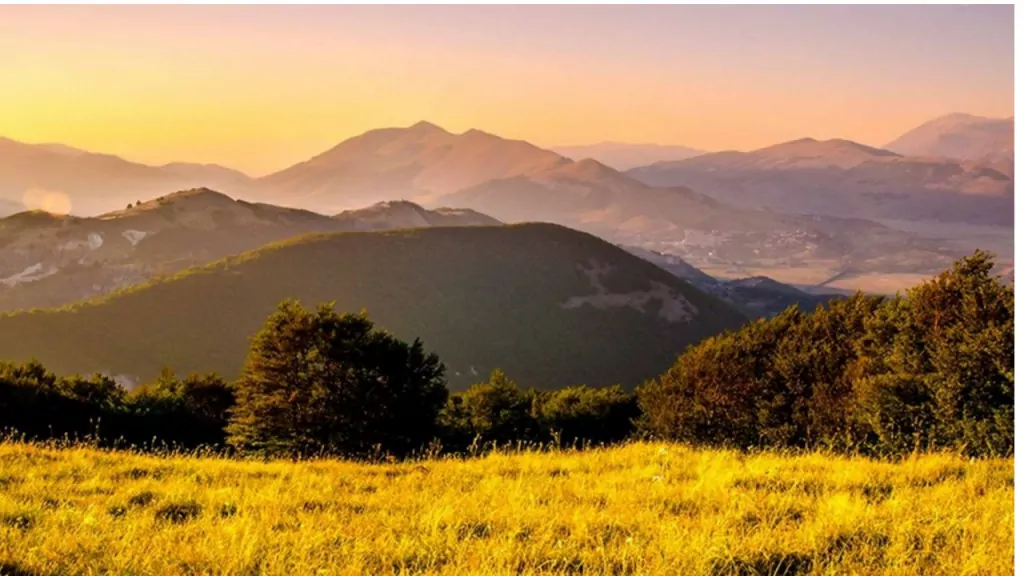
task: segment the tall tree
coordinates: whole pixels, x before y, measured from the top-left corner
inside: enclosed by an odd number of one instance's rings
[[[432,439],[438,414],[447,397],[443,366],[436,355],[426,353],[418,339],[410,345],[377,328],[365,314],[338,314],[329,303],[309,312],[296,300],[282,302],[253,339],[243,372],[235,388],[237,401],[228,429],[230,443],[238,448],[276,455],[307,455],[321,453],[363,456],[379,451],[395,454],[408,453]]]

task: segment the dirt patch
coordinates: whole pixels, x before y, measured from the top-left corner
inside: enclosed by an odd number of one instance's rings
[[[591,261],[589,266],[581,268],[596,293],[585,296],[573,296],[561,304],[562,308],[573,309],[588,305],[601,309],[620,307],[629,307],[643,313],[651,302],[660,303],[658,316],[669,322],[688,322],[699,313],[697,308],[682,296],[663,283],[651,281],[651,290],[620,293],[612,293],[604,284],[602,278],[613,271],[614,267],[610,264]]]

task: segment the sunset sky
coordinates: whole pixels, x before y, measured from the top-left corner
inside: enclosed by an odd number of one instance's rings
[[[31,142],[58,142],[153,164],[174,161],[216,162],[260,175],[305,159],[348,137],[376,127],[410,125],[423,118],[458,133],[472,127],[545,146],[592,143],[604,140],[681,144],[706,149],[750,149],[801,137],[841,137],[879,146],[932,117],[956,111],[998,117],[1013,115],[1013,6],[512,6],[175,6],[0,6],[0,136]]]

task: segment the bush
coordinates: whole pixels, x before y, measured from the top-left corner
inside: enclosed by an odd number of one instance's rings
[[[534,442],[541,440],[541,432],[533,412],[533,405],[536,393],[532,391],[523,391],[500,370],[494,370],[488,382],[475,384],[466,391],[450,398],[441,417],[442,424],[447,430],[447,440],[461,446],[465,446],[474,441],[504,445],[519,441]]]
[[[634,433],[633,420],[640,415],[635,396],[626,393],[618,386],[593,388],[581,385],[543,394],[540,399],[538,414],[539,425],[550,436],[556,438],[563,444],[604,444],[623,441]]]
[[[538,443],[556,441],[561,444],[596,444],[620,441],[630,436],[634,429],[632,421],[638,414],[634,397],[623,392],[620,387],[595,388],[576,386],[553,392],[539,391],[532,389],[522,390],[500,370],[495,370],[487,382],[475,384],[463,393],[452,395],[441,416],[442,442],[451,449],[464,450],[474,443],[508,446],[521,442]]]
[[[155,439],[187,447],[224,445],[226,440],[225,428],[228,420],[228,413],[235,403],[233,388],[216,374],[191,374],[179,380],[170,369],[166,369],[155,382],[140,386],[127,396],[128,409],[136,418],[130,434],[134,443],[144,443]]]
[[[234,402],[230,387],[215,375],[192,375],[178,381],[169,370],[155,383],[144,385],[129,393],[111,379],[103,375],[58,377],[33,360],[23,365],[0,363],[0,423],[7,429],[38,440],[66,437],[89,440],[106,445],[118,443],[147,447],[155,440],[186,448],[223,443],[227,411]]]

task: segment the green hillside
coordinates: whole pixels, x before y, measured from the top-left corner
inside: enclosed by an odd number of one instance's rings
[[[59,373],[102,371],[148,381],[166,364],[180,372],[215,370],[233,378],[240,369],[249,339],[280,300],[294,296],[307,305],[335,300],[340,311],[367,310],[377,324],[408,340],[417,336],[448,365],[450,386],[457,389],[484,378],[492,368],[500,367],[524,384],[545,388],[582,383],[601,385],[619,383],[631,387],[669,367],[687,345],[744,321],[735,309],[655,266],[593,236],[547,223],[497,227],[420,229],[387,232],[318,234],[282,242],[72,307],[0,315],[0,359],[21,361],[34,356]]]

